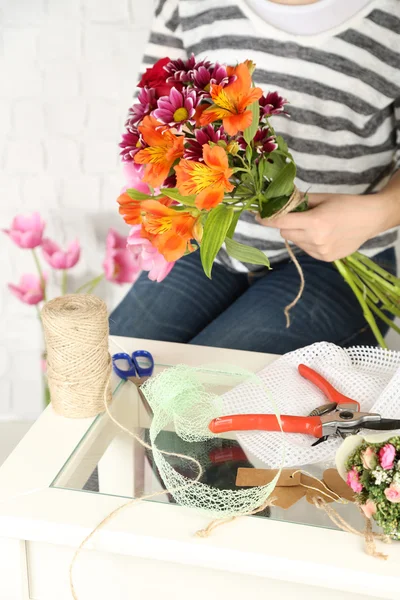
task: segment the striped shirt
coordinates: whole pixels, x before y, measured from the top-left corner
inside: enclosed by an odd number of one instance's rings
[[[158,0],[149,41],[144,58],[143,70],[162,57],[187,58],[192,52],[198,57],[233,65],[251,58],[256,64],[255,83],[267,92],[276,90],[290,102],[287,109],[291,118],[273,117],[274,129],[285,138],[297,164],[297,185],[300,190],[321,193],[363,194],[380,190],[400,164],[400,0],[373,0],[352,18],[336,28],[314,35],[296,35],[287,33],[265,22],[242,0]],[[272,264],[288,258],[284,243],[278,230],[259,225],[250,213],[244,213],[237,224],[235,240],[264,250]],[[370,257],[395,244],[398,231],[390,230],[365,243],[361,250]],[[230,258],[223,249],[218,259],[227,267],[240,272],[258,268]]]

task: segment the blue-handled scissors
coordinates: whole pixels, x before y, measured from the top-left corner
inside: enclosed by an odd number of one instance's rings
[[[152,354],[145,350],[137,350],[130,355],[124,352],[114,354],[112,357],[113,368],[115,373],[123,380],[131,380],[139,385],[146,379],[152,375],[154,370],[154,360]],[[119,361],[124,361],[128,368],[122,368],[118,365]]]

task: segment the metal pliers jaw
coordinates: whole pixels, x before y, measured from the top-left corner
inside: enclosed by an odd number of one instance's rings
[[[364,428],[368,428],[369,423],[381,421],[381,416],[375,413],[361,412],[355,411],[355,403],[344,404],[330,403],[322,406],[311,412],[310,416],[319,416],[321,419],[323,436],[314,442],[313,447],[325,441],[330,437],[334,436],[344,438],[357,433]]]

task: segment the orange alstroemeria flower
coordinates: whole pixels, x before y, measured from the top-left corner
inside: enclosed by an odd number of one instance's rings
[[[117,199],[119,206],[119,214],[123,217],[125,222],[130,225],[142,224],[142,208],[143,201],[134,200],[125,192],[120,195]],[[172,205],[173,201],[169,198],[165,197],[157,198],[157,201],[166,206]]]
[[[203,153],[204,163],[183,159],[175,167],[177,178],[177,187],[182,196],[197,195],[195,203],[197,208],[208,210],[216,206],[223,200],[225,192],[229,192],[233,190],[235,186],[230,183],[229,178],[233,175],[233,170],[229,168],[228,159],[226,152],[223,147],[205,144],[203,147]]]
[[[227,72],[228,76],[236,75],[236,80],[224,87],[220,85],[211,85],[211,96],[214,103],[202,113],[199,118],[201,125],[205,126],[217,120],[222,120],[224,128],[227,134],[232,135],[236,135],[239,131],[243,131],[252,123],[252,112],[247,108],[262,96],[262,89],[257,87],[252,87],[251,75],[247,63],[242,63],[234,67],[227,67]]]
[[[119,206],[119,212],[124,219],[127,224],[132,225],[141,224],[141,213],[140,202],[131,198],[127,193],[122,193],[117,199]]]
[[[153,116],[147,116],[143,119],[143,123],[138,128],[145,142],[149,147],[143,149],[134,155],[134,162],[146,165],[143,181],[154,187],[160,187],[168,175],[170,170],[175,160],[183,156],[184,150],[184,136],[175,136],[167,127],[160,123]]]
[[[147,237],[168,262],[173,262],[179,259],[188,251],[195,250],[189,241],[193,239],[200,241],[201,233],[201,227],[198,218],[187,212],[177,211],[155,200],[147,200],[141,202],[142,214],[142,224],[143,230],[142,237]]]

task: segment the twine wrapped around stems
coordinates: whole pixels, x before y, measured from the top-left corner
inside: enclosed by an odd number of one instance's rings
[[[299,290],[294,300],[285,307],[284,312],[286,319],[286,327],[290,327],[290,311],[298,302],[301,298],[304,290],[305,284],[304,274],[302,268],[289,243],[285,239],[285,244],[287,251],[297,270],[300,278],[300,285]],[[294,190],[286,204],[278,211],[269,218],[271,220],[282,217],[293,211],[304,202],[305,196],[295,185]]]
[[[108,349],[108,312],[105,303],[97,297],[89,295],[72,294],[56,298],[46,304],[42,310],[42,319],[47,352],[48,381],[52,406],[59,415],[72,418],[86,418],[95,416],[104,411],[104,389],[108,390],[107,401],[111,401],[111,391],[109,383],[112,368],[111,359]]]

